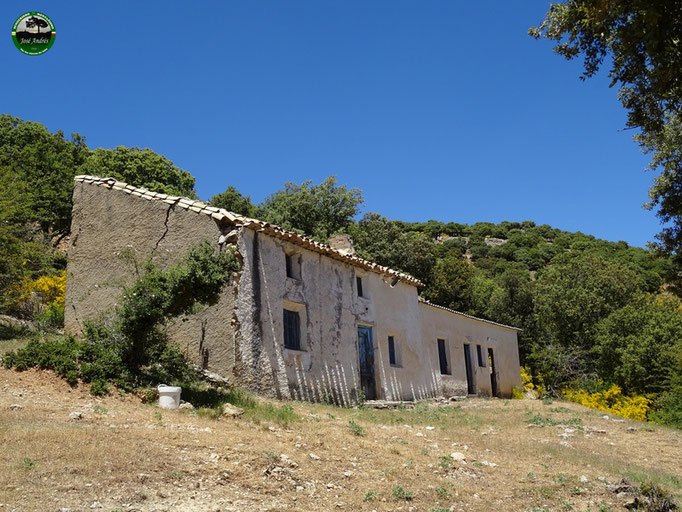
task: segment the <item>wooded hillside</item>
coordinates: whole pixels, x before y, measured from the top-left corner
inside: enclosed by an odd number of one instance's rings
[[[363,198],[360,190],[339,185],[333,176],[320,183],[289,183],[257,205],[233,187],[210,199],[214,205],[276,223],[322,241],[337,233],[350,233],[360,256],[414,275],[426,284],[420,293],[426,299],[463,312],[522,328],[520,343],[522,363],[530,367],[536,384],[553,394],[569,386],[600,392],[618,384],[626,394],[644,394],[652,401],[650,416],[661,421],[682,425],[682,321],[675,268],[671,258],[621,242],[610,242],[580,233],[571,233],[530,221],[516,222],[461,224],[451,220],[406,223],[369,212],[357,221]],[[110,176],[154,190],[196,198],[193,176],[161,155],[141,148],[88,149],[84,137],[74,133],[68,140],[61,132],[51,133],[42,125],[2,114],[0,118],[0,313],[37,321],[46,327],[59,327],[63,314],[63,294],[66,257],[59,248],[70,227],[72,179],[77,173]]]

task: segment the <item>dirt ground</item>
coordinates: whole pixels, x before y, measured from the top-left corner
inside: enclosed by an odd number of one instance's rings
[[[32,371],[22,373],[0,368],[0,511],[273,511],[278,510],[531,511],[621,511],[627,498],[606,488],[626,476],[635,484],[651,479],[679,498],[682,491],[682,432],[633,421],[622,421],[575,404],[526,400],[471,399],[443,406],[422,404],[412,410],[343,409],[318,404],[292,403],[300,419],[285,426],[244,418],[215,420],[198,416],[191,411],[163,411],[132,396],[92,397],[83,386],[73,389],[50,372]],[[69,419],[72,412],[82,412],[82,419]]]

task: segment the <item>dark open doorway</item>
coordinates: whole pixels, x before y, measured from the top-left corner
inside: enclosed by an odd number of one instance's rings
[[[476,389],[474,383],[473,369],[472,364],[471,350],[469,344],[464,344],[464,349],[465,363],[467,383],[468,394],[476,394]]]
[[[488,347],[488,355],[490,372],[491,384],[492,396],[498,396],[498,390],[497,377],[494,356],[493,349]]]
[[[359,363],[361,388],[364,394],[364,398],[368,400],[373,400],[377,398],[376,393],[376,386],[374,370],[374,355],[372,333],[372,328],[368,326],[358,326],[358,341]]]

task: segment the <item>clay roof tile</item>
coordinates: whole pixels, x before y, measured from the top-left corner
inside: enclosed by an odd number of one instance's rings
[[[366,260],[354,255],[347,255],[325,244],[320,243],[310,238],[284,229],[266,222],[244,216],[211,206],[203,202],[181,197],[152,192],[145,188],[138,188],[111,178],[103,178],[85,175],[79,175],[74,178],[74,182],[92,184],[134,195],[149,200],[163,200],[166,204],[178,205],[184,209],[190,209],[197,213],[206,215],[220,222],[226,220],[233,224],[241,225],[250,229],[266,233],[299,246],[325,255],[348,264],[400,279],[406,283],[418,287],[424,285],[419,280],[412,276]]]

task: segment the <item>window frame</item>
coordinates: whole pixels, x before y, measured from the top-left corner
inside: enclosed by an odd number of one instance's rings
[[[357,296],[361,298],[365,298],[363,285],[362,276],[356,276],[356,288]]]
[[[395,336],[393,335],[388,335],[387,338],[388,349],[389,359],[389,365],[393,367],[401,367],[398,361]]]
[[[283,311],[283,345],[285,349],[301,351],[301,340],[300,317],[299,311],[288,309],[284,306]],[[295,341],[295,343],[291,343],[292,341],[290,338],[292,334],[292,328]],[[295,314],[295,322],[293,317]]]
[[[294,277],[293,276],[292,265],[292,255],[290,254],[285,254],[285,266],[286,276],[290,278]]]
[[[299,281],[301,280],[301,266],[302,266],[300,253],[292,252],[285,252],[285,274],[287,278],[292,279]]]
[[[439,365],[440,375],[448,376],[452,375],[452,371],[451,366],[449,362],[447,340],[444,338],[437,338],[437,344]],[[445,368],[445,372],[443,371]]]

